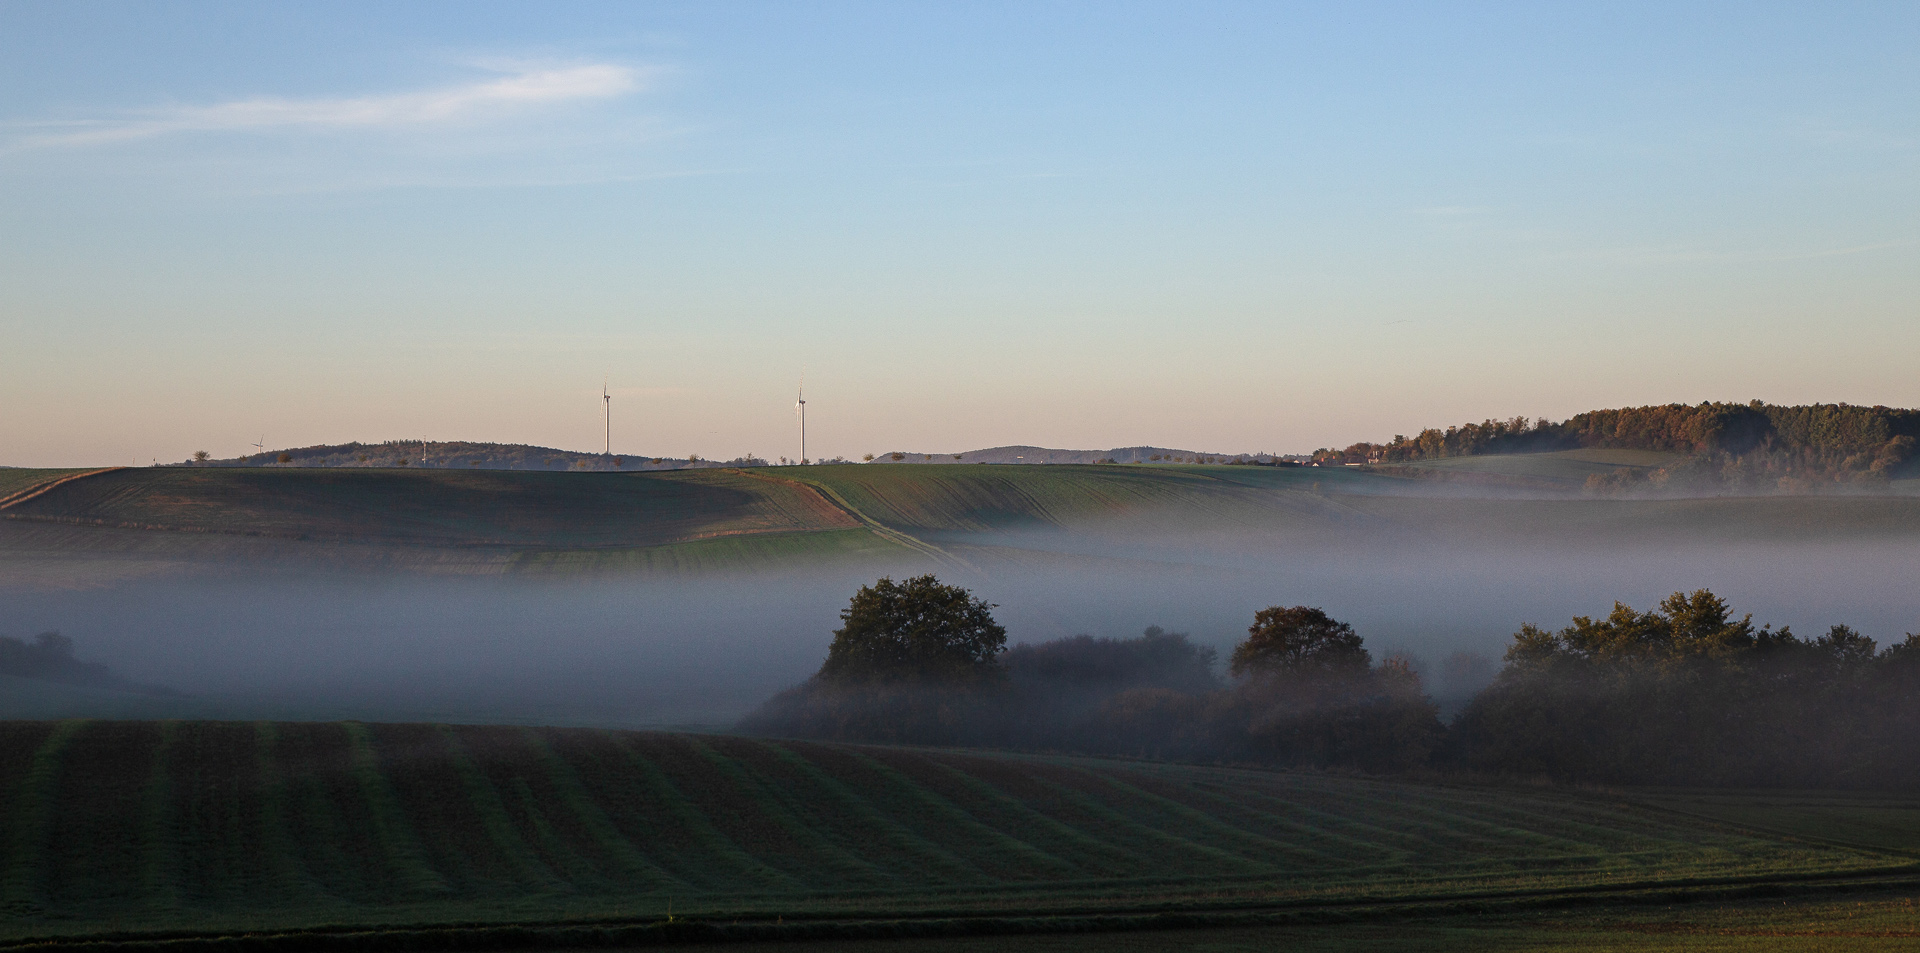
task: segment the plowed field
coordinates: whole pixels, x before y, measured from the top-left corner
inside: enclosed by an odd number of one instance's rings
[[[370,929],[425,942],[499,943],[503,928],[548,932],[557,945],[662,938],[661,930],[832,931],[1083,928],[1088,924],[1244,922],[1244,918],[1432,910],[1469,903],[1530,905],[1904,881],[1919,874],[1912,853],[1867,842],[1772,833],[1765,826],[1613,796],[1353,779],[1301,773],[576,729],[344,723],[0,722],[0,945],[113,934],[129,940],[253,933],[309,948],[350,947]],[[1876,801],[1875,824],[1896,816]]]

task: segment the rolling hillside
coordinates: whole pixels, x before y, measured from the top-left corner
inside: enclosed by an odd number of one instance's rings
[[[1694,539],[1726,542],[1905,538],[1920,533],[1920,495],[1902,493],[1596,500],[1576,490],[1594,470],[1658,464],[1643,451],[1585,450],[1564,453],[1450,458],[1396,468],[1207,466],[838,465],[623,473],[372,469],[127,468],[104,471],[0,471],[15,501],[0,507],[0,558],[15,575],[54,572],[57,560],[108,559],[123,567],[297,560],[353,568],[419,569],[437,572],[693,572],[827,560],[952,566],[962,549],[987,557],[1007,545],[1089,555],[1123,551],[1136,558],[1185,560],[1196,546],[1274,547],[1481,540],[1596,544]]]
[[[1920,872],[1908,847],[1879,846],[1870,829],[1837,827],[1844,836],[1798,839],[1723,804],[1688,811],[1610,795],[1363,780],[1297,773],[631,732],[399,724],[68,721],[0,723],[0,949],[35,938],[182,939],[247,931],[255,948],[370,949],[367,929],[399,930],[378,946],[631,943],[671,936],[1047,930],[1252,922],[1264,917],[1403,915],[1472,901],[1479,909],[1675,897],[1908,881]],[[1911,845],[1915,803],[1880,800],[1871,818],[1884,826],[1894,806]],[[1861,807],[1843,799],[1799,804],[1803,816],[1853,817]]]
[[[1066,450],[1023,445],[1012,445],[954,453],[932,453],[897,451],[876,455],[871,462],[882,464],[948,464],[952,463],[983,464],[1119,464],[1155,463],[1223,463],[1233,460],[1273,461],[1274,454],[1215,453],[1147,446],[1124,447],[1107,450]]]
[[[1491,454],[1418,460],[1382,467],[1384,472],[1471,479],[1475,477],[1496,478],[1487,482],[1506,482],[1516,485],[1530,485],[1578,491],[1589,477],[1609,475],[1619,470],[1646,471],[1679,464],[1686,459],[1683,454],[1659,451],[1623,449],[1580,449],[1575,450],[1514,454]]]
[[[444,546],[504,546],[556,548],[641,547],[719,537],[855,529],[860,523],[802,484],[758,478],[749,471],[676,471],[648,474],[580,474],[486,471],[142,468],[119,470],[77,480],[5,511],[10,519],[122,528],[318,540],[376,541]]]
[[[11,508],[37,492],[46,489],[52,485],[79,475],[97,472],[96,468],[43,469],[18,468],[0,468],[0,510]]]

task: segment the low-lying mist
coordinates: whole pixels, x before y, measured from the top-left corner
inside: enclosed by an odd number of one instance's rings
[[[695,576],[600,575],[558,579],[438,577],[416,573],[258,572],[234,565],[74,589],[18,584],[1,591],[0,634],[22,637],[54,629],[72,639],[79,659],[107,664],[117,677],[185,692],[161,713],[240,717],[529,722],[620,726],[728,724],[817,670],[850,593],[879,575],[932,572],[993,602],[1014,646],[1071,636],[1134,637],[1151,624],[1186,633],[1225,656],[1259,608],[1275,604],[1319,606],[1354,626],[1378,655],[1406,654],[1431,673],[1451,654],[1467,650],[1497,660],[1518,626],[1607,612],[1616,599],[1647,605],[1676,590],[1710,588],[1756,617],[1811,633],[1842,622],[1885,644],[1920,626],[1920,568],[1910,539],[1697,543],[1620,541],[1597,547],[1580,534],[1476,537],[1465,542],[1409,534],[1327,539],[1298,534],[1090,534],[1065,530],[1004,535],[946,547],[961,561],[936,565],[922,558]],[[0,714],[15,717],[102,713],[100,694],[13,691],[0,696]]]

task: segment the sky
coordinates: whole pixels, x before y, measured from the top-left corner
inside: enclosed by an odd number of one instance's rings
[[[794,392],[805,375],[809,456],[958,451],[1012,443],[1094,450],[1142,444],[1221,452],[1297,452],[1491,417],[1563,417],[1595,407],[1709,400],[1920,404],[1920,4],[847,3],[0,2],[0,466],[127,464],[357,440],[491,440],[595,451],[604,441],[602,382],[610,389],[615,453],[797,456]]]

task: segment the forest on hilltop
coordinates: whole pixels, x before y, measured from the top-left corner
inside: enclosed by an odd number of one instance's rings
[[[1807,491],[1821,484],[1883,485],[1892,478],[1911,475],[1919,463],[1914,452],[1920,436],[1920,411],[1880,406],[1867,407],[1845,404],[1775,405],[1756,400],[1748,403],[1671,404],[1589,411],[1560,422],[1520,417],[1425,430],[1412,437],[1397,435],[1387,443],[1358,442],[1343,449],[1320,448],[1312,457],[1317,464],[1399,464],[1453,457],[1585,449],[1627,449],[1684,454],[1684,462],[1642,471],[1627,469],[1589,479],[1590,490],[1621,491],[1643,484],[1650,487]]]

